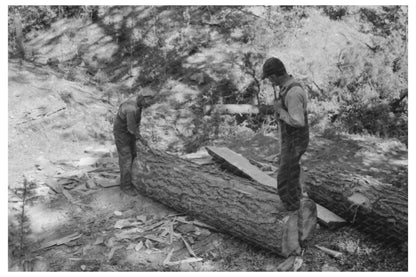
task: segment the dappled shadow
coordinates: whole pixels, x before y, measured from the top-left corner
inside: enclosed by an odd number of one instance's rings
[[[312,138],[308,149],[305,156],[305,165],[312,169],[316,166],[326,165],[363,175],[371,176],[384,183],[392,184],[400,188],[407,188],[407,170],[408,158],[407,151],[402,144],[392,141],[386,141],[373,137],[365,137],[345,135],[340,135],[329,139],[319,136]]]

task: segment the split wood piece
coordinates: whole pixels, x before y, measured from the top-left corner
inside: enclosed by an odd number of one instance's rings
[[[278,265],[277,270],[278,271],[283,272],[292,271],[294,265],[295,259],[297,257],[293,256],[288,257],[288,258]]]
[[[203,165],[212,164],[216,162],[210,157],[209,158],[199,159],[191,159],[190,161],[199,165]]]
[[[236,171],[243,175],[248,177],[262,185],[264,185],[273,188],[277,192],[277,180],[269,176],[263,172],[258,168],[252,165],[246,158],[231,150],[227,148],[223,147],[206,147],[209,153],[215,158],[219,160],[224,163],[230,167],[232,171]],[[317,215],[318,221],[328,226],[335,227],[339,227],[346,224],[346,221],[341,218],[329,210],[322,206],[316,203],[317,209]]]
[[[92,166],[96,165],[99,159],[98,157],[83,157],[75,164],[79,167],[83,167]]]
[[[341,168],[325,164],[317,165],[310,169],[304,184],[307,189],[309,196],[314,200],[335,212],[361,230],[371,234],[372,236],[385,242],[395,243],[400,242],[407,241],[408,237],[408,194],[407,189],[398,188],[390,184],[384,183],[370,176],[365,176],[341,169]]]
[[[259,106],[247,104],[224,104],[220,105],[208,105],[204,106],[204,113],[215,112],[217,112],[221,114],[256,114],[260,113],[265,114],[274,114],[274,110],[273,105],[261,105]]]
[[[189,160],[196,159],[201,159],[206,158],[211,156],[205,151],[197,151],[199,152],[191,153],[180,156],[181,158]]]
[[[52,178],[48,178],[45,183],[48,187],[49,187],[54,191],[59,194],[62,193],[63,189],[62,185]]]
[[[335,258],[339,258],[344,255],[340,252],[333,250],[327,248],[322,246],[316,245],[314,246],[319,249],[325,253]]]
[[[318,219],[319,223],[320,223],[330,229],[333,229],[341,227],[347,224],[347,221],[332,212],[325,208],[320,205],[317,204],[317,209]]]
[[[149,151],[144,147],[137,147],[138,154],[132,165],[132,184],[143,194],[154,199],[179,212],[183,212],[205,223],[214,227],[219,231],[226,232],[283,256],[287,256],[299,250],[299,241],[283,241],[292,237],[283,235],[287,228],[288,217],[293,213],[287,210],[276,193],[275,187],[266,186],[234,175],[215,168],[209,168],[197,165],[191,162],[158,150]]]
[[[69,235],[56,239],[42,243],[42,245],[36,250],[41,250],[52,246],[65,244],[69,242],[77,239],[81,237],[83,235],[77,232],[76,232]]]
[[[94,177],[94,182],[98,185],[104,188],[108,188],[118,186],[120,185],[117,179],[110,179],[98,177]]]
[[[186,224],[192,224],[199,227],[205,228],[211,230],[216,231],[218,230],[214,227],[204,223],[197,220],[195,220],[189,221],[179,217],[175,219],[177,220],[176,221]]]
[[[65,189],[63,189],[62,192],[62,194],[66,197],[69,202],[74,203],[75,203],[74,199],[70,193],[70,192]]]
[[[226,162],[232,169],[230,170],[234,171],[234,170],[243,175],[250,178],[258,183],[266,185],[272,187],[277,188],[277,183],[275,179],[265,174],[257,167],[251,164],[248,159],[247,159],[233,151],[225,147],[213,147],[211,146],[206,148],[209,154],[221,162]]]

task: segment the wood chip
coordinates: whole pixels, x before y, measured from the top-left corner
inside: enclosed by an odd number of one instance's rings
[[[143,232],[143,230],[138,228],[134,228],[126,230],[125,230],[119,233],[116,233],[115,236],[119,239],[134,239],[138,237],[138,234]]]
[[[147,218],[146,215],[139,215],[135,217],[137,218],[136,219],[144,223],[145,223]]]
[[[62,194],[66,197],[69,202],[73,203],[75,202],[71,194],[65,189],[63,189],[62,192]]]
[[[131,222],[132,219],[120,219],[115,223],[114,228],[119,229],[121,229],[129,227],[132,227],[143,224],[139,222]]]
[[[186,223],[188,224],[184,224],[180,225],[175,229],[179,232],[183,234],[186,234],[190,232],[194,232],[196,231],[196,227],[192,224]]]
[[[117,216],[122,216],[123,213],[119,211],[114,211],[114,214]]]
[[[279,264],[277,268],[277,271],[285,272],[286,271],[291,271],[293,267],[295,260],[295,256],[289,256],[286,260]]]
[[[90,189],[96,188],[97,186],[96,184],[92,179],[88,179],[86,183],[86,187]]]
[[[59,194],[62,193],[63,188],[62,185],[61,185],[57,182],[51,178],[48,178],[45,183],[48,187],[49,187],[55,192]]]
[[[130,243],[126,248],[127,250],[131,250],[135,248],[136,244],[134,243]]]
[[[96,157],[84,157],[82,158],[75,164],[79,167],[83,167],[96,165],[97,161],[100,159]]]
[[[104,243],[104,239],[101,235],[100,237],[98,237],[94,243],[94,245],[98,245]]]
[[[174,251],[174,249],[172,248],[165,259],[162,264],[164,265],[168,265],[170,264],[170,260],[172,255]]]
[[[149,249],[153,248],[153,246],[152,242],[148,239],[147,238],[144,244],[145,245],[147,249]]]
[[[141,241],[137,244],[136,244],[134,248],[136,252],[140,251],[143,247],[143,242]]]
[[[190,255],[194,257],[198,257],[196,255],[189,244],[188,243],[182,235],[181,238],[185,245]]]
[[[293,266],[293,271],[297,271],[302,267],[303,263],[303,259],[301,257],[297,256],[295,259]]]
[[[94,182],[100,186],[104,188],[106,188],[118,186],[121,185],[116,180],[104,178],[96,177],[94,177]]]
[[[145,235],[147,236],[143,236],[147,239],[155,241],[163,244],[167,244],[168,242],[165,240],[157,237],[153,235]]]
[[[77,239],[81,237],[83,235],[77,232],[76,232],[69,235],[56,239],[46,242],[44,242],[38,250],[41,250],[52,246],[65,244],[69,242]]]
[[[112,247],[113,247],[115,243],[114,243],[116,238],[114,237],[112,237],[107,241],[106,246],[111,248]]]
[[[117,250],[123,247],[124,246],[115,246],[114,248],[113,246],[107,256],[107,260],[111,260],[111,259],[113,256],[116,250]]]

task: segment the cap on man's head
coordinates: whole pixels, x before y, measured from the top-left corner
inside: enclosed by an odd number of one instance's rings
[[[261,79],[263,80],[268,77],[272,75],[281,76],[287,74],[285,67],[281,60],[277,58],[273,57],[266,60],[263,66],[263,71]]]

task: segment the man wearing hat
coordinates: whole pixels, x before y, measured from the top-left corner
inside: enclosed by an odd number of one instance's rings
[[[119,158],[120,176],[120,187],[123,192],[133,196],[137,195],[136,191],[131,182],[131,173],[132,163],[137,154],[136,147],[136,140],[141,140],[142,143],[147,146],[147,142],[142,137],[139,132],[142,109],[146,108],[154,103],[154,95],[152,90],[148,88],[144,88],[137,97],[130,97],[120,105],[116,118],[114,122],[113,131],[117,150]]]
[[[301,173],[300,160],[301,156],[305,153],[309,142],[309,130],[307,112],[307,94],[303,88],[291,75],[287,74],[284,64],[277,58],[273,57],[266,60],[263,66],[262,80],[267,78],[274,86],[279,86],[279,99],[275,101],[275,109],[280,128],[281,135],[280,142],[280,162],[278,176],[278,195],[288,210],[297,210],[300,206],[300,201],[302,194],[300,180],[300,171]]]

